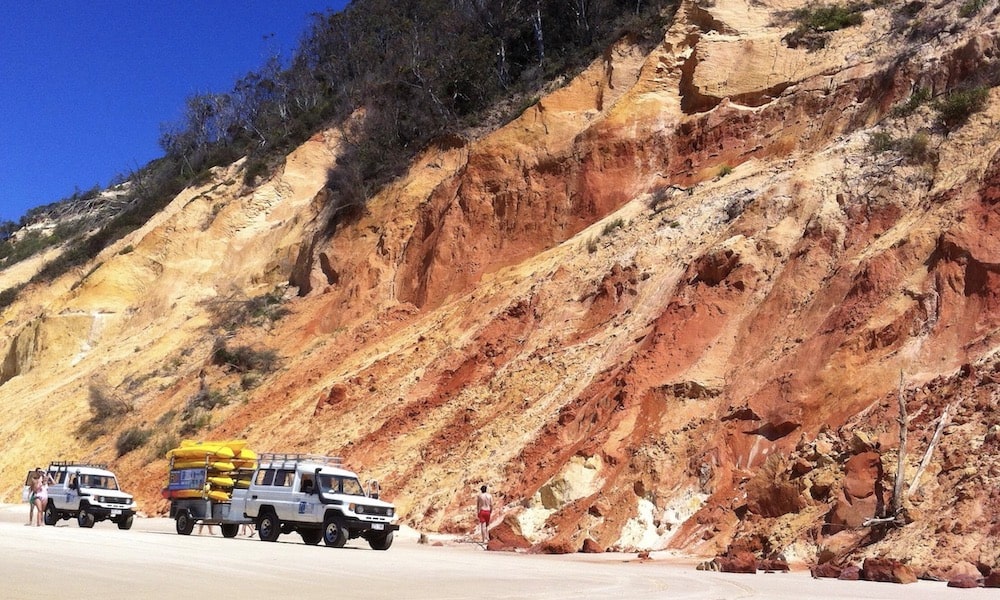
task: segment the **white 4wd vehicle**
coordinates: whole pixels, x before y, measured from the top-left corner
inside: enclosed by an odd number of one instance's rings
[[[115,474],[107,469],[105,465],[67,461],[51,462],[47,472],[53,483],[48,486],[48,500],[44,510],[44,523],[53,526],[61,519],[76,518],[80,527],[91,528],[96,522],[109,519],[116,523],[119,529],[130,530],[137,506],[132,496],[120,490]],[[33,474],[29,471],[24,494],[26,500],[31,491],[27,488]]]
[[[367,492],[356,474],[343,468],[340,458],[293,454],[262,454],[248,490],[237,490],[246,493],[245,515],[256,522],[260,538],[265,541],[275,541],[281,533],[298,532],[306,544],[317,544],[322,540],[327,546],[342,547],[348,539],[362,537],[375,550],[387,550],[392,544],[394,531],[398,530],[393,504],[379,499],[376,484],[371,492]],[[233,504],[242,499],[234,492]]]

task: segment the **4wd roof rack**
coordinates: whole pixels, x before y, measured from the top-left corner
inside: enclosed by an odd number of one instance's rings
[[[258,455],[258,462],[261,468],[277,468],[289,466],[294,466],[302,462],[312,462],[321,464],[324,466],[339,467],[343,467],[343,461],[342,457],[338,457],[310,454],[284,453],[262,453]]]
[[[70,467],[85,467],[103,469],[107,470],[108,466],[106,463],[93,463],[85,461],[65,460],[61,461],[54,461],[50,462],[49,469],[55,468],[55,470],[62,470],[67,469]]]

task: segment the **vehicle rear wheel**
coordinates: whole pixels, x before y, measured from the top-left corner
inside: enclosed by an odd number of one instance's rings
[[[234,523],[233,524],[227,523],[221,524],[222,535],[226,538],[232,538],[236,537],[239,531],[239,525]]]
[[[176,528],[176,532],[180,535],[189,535],[192,533],[194,526],[194,519],[192,519],[190,513],[186,510],[181,510],[176,516],[175,524]]]
[[[345,546],[348,536],[347,531],[344,527],[342,521],[338,518],[334,516],[328,516],[324,522],[322,533],[324,543],[328,546],[339,548]]]
[[[84,505],[80,509],[77,516],[78,526],[84,528],[92,528],[96,520],[94,514],[90,511],[88,506]]]
[[[262,510],[258,517],[257,530],[262,541],[275,542],[281,533],[281,524],[274,511],[270,509]]]
[[[371,536],[367,538],[371,549],[383,551],[388,549],[392,544],[394,536],[392,531],[378,536]]]
[[[310,545],[317,545],[323,537],[323,533],[322,530],[314,529],[301,529],[299,533],[304,543]]]
[[[50,499],[45,508],[43,516],[44,521],[45,525],[54,526],[58,521],[60,517],[59,513],[57,512],[53,503]]]
[[[133,520],[134,516],[130,514],[130,515],[120,517],[116,522],[119,529],[122,530],[129,530],[133,524]]]

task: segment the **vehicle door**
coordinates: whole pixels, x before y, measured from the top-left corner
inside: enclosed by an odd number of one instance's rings
[[[22,490],[22,502],[28,503],[31,498],[31,487],[33,478],[36,472],[34,469],[28,471],[26,477],[24,486]]]
[[[80,495],[79,491],[81,483],[86,484],[86,476],[77,471],[71,471],[61,470],[53,474],[56,483],[50,491],[50,496],[61,510],[78,511],[80,504]]]
[[[296,520],[297,508],[297,503],[294,494],[293,484],[295,479],[295,473],[294,469],[278,469],[275,475],[274,481],[272,489],[273,491],[270,499],[279,518],[284,521],[292,521]]]
[[[314,473],[304,472],[299,472],[294,485],[294,492],[293,496],[296,503],[296,511],[295,520],[308,523],[320,523],[322,520],[322,508],[317,491],[317,483]]]

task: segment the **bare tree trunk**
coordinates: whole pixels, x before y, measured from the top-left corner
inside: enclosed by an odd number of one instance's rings
[[[943,430],[950,421],[950,411],[954,409],[955,405],[953,404],[945,407],[942,413],[935,431],[908,489],[906,495],[909,496],[914,493],[919,486],[920,478],[923,472],[929,464],[934,448],[939,440]]]
[[[904,379],[903,373],[901,370],[898,394],[899,412],[898,422],[899,426],[899,443],[897,459],[897,468],[895,479],[891,509],[892,509],[891,515],[895,516],[899,514],[902,507],[904,477],[905,475],[905,464],[908,422],[905,396],[903,387]]]

